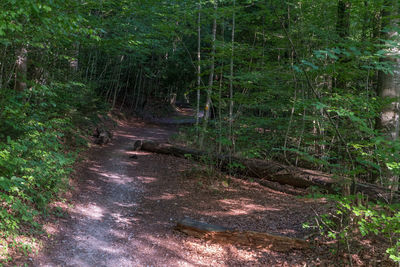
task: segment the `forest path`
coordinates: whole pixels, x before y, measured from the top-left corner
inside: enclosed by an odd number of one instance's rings
[[[152,234],[154,227],[149,233],[144,228],[160,222],[156,221],[147,221],[143,224],[138,216],[143,213],[137,209],[146,193],[144,185],[168,169],[160,157],[149,154],[129,151],[132,141],[136,139],[146,139],[160,141],[165,141],[175,131],[170,127],[152,126],[137,122],[132,124],[120,125],[114,133],[114,140],[109,146],[91,148],[89,158],[77,169],[76,189],[74,193],[72,204],[68,209],[68,218],[60,221],[59,232],[43,254],[36,259],[33,266],[141,266],[153,262],[158,251],[153,251],[151,241],[143,239],[143,233]],[[130,159],[129,156],[134,153],[138,154],[138,159]]]
[[[293,251],[286,253],[278,253],[264,249],[253,249],[231,245],[213,244],[174,232],[173,228],[177,221],[187,216],[202,221],[244,230],[264,231],[296,237],[301,237],[307,234],[302,227],[302,223],[312,218],[314,210],[321,212],[322,205],[316,201],[301,200],[289,195],[266,188],[252,182],[231,178],[228,185],[224,177],[216,177],[189,160],[163,155],[130,151],[133,140],[140,139],[166,141],[175,131],[173,126],[149,124],[137,121],[120,124],[114,133],[113,142],[106,146],[93,146],[87,153],[87,158],[76,167],[72,196],[68,197],[70,205],[64,205],[65,215],[44,227],[53,236],[45,242],[43,251],[33,259],[32,266],[77,266],[82,267],[97,266],[127,267],[133,266],[302,266],[306,263],[316,264],[319,260],[312,252]],[[131,154],[137,154],[137,159],[130,159]]]

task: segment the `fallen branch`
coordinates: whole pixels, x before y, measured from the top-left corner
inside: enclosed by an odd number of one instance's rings
[[[220,243],[231,243],[237,245],[242,245],[246,246],[268,248],[275,251],[285,252],[294,249],[306,249],[310,247],[307,241],[301,239],[293,238],[266,233],[250,231],[240,231],[219,226],[196,221],[188,218],[178,222],[175,229],[188,235],[203,239],[209,240]]]
[[[242,167],[236,167],[234,170],[235,173],[242,175],[271,181],[286,185],[290,185],[299,188],[307,188],[313,186],[324,189],[332,193],[344,183],[348,183],[352,181],[346,178],[336,179],[332,175],[321,172],[292,166],[289,166],[270,160],[250,159],[234,157],[230,160],[228,156],[222,155],[210,155],[204,151],[189,148],[165,143],[161,143],[150,141],[142,141],[141,150],[156,153],[172,155],[179,157],[189,157],[198,160],[204,157],[210,157],[221,165],[223,171],[228,171],[231,163],[237,163]],[[371,184],[361,183],[357,183],[355,191],[365,195],[372,200],[382,200],[389,203],[392,198],[392,202],[400,202],[400,195],[397,193],[394,194],[385,188]]]

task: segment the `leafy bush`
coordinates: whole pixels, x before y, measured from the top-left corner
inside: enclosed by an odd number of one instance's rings
[[[39,214],[46,210],[46,206],[62,189],[66,188],[68,176],[72,170],[71,166],[76,158],[78,150],[87,143],[83,137],[87,127],[96,117],[98,106],[91,89],[77,83],[65,84],[55,83],[50,86],[39,85],[22,93],[0,91],[1,104],[0,117],[0,238],[4,238],[12,234],[23,233],[28,233],[39,227],[36,219]],[[81,94],[75,94],[78,89]]]
[[[399,263],[400,259],[400,204],[394,204],[390,205],[385,203],[368,203],[361,195],[347,197],[332,195],[327,197],[336,203],[336,210],[330,214],[325,214],[317,217],[318,227],[321,234],[329,238],[337,241],[338,246],[335,252],[340,253],[346,252],[350,254],[354,248],[350,245],[356,241],[360,241],[365,238],[375,238],[377,237],[384,238],[387,245],[386,252],[392,260]],[[304,227],[310,227],[306,223]]]

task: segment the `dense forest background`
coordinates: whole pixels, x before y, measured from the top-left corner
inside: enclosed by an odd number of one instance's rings
[[[395,0],[300,0],[296,1],[256,0],[173,1],[77,0],[2,0],[0,4],[0,234],[4,237],[29,230],[37,224],[36,215],[45,212],[46,204],[63,188],[77,154],[85,145],[85,137],[98,119],[97,113],[118,109],[129,114],[142,117],[161,116],[170,110],[171,102],[187,103],[193,107],[198,115],[195,125],[186,130],[185,140],[193,146],[219,153],[251,158],[272,159],[288,164],[331,173],[338,177],[349,177],[349,182],[338,189],[340,206],[349,213],[357,212],[365,220],[358,226],[363,234],[370,232],[387,236],[391,243],[391,258],[398,261],[400,218],[398,208],[389,197],[376,210],[367,205],[356,207],[350,196],[357,181],[375,184],[386,188],[394,194],[398,191],[400,168],[400,111],[399,2]]]

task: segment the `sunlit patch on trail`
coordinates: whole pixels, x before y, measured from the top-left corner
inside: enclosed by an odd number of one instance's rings
[[[187,241],[185,245],[190,249],[193,250],[200,251],[203,257],[204,256],[211,256],[211,257],[216,255],[221,256],[225,256],[226,252],[224,248],[220,245],[218,244],[214,244],[205,242],[203,243]]]
[[[282,229],[278,231],[284,235],[289,235],[287,236],[293,235],[297,233],[295,230],[291,229],[284,229],[282,230]]]
[[[100,220],[102,219],[104,215],[104,211],[103,208],[100,207],[93,204],[90,204],[86,206],[79,205],[74,208],[74,212],[75,212],[85,217],[88,217],[95,220]]]
[[[240,215],[249,214],[254,212],[273,211],[280,211],[281,209],[274,208],[252,203],[254,201],[253,200],[246,198],[241,198],[239,199],[225,199],[219,200],[223,207],[227,210],[226,215]]]
[[[114,221],[120,225],[122,226],[126,226],[131,224],[131,220],[130,219],[123,216],[119,213],[114,213],[110,215],[112,216]]]
[[[54,235],[59,233],[59,229],[56,227],[58,226],[52,223],[49,223],[45,225],[44,224],[43,229],[46,233],[46,234],[50,235]]]
[[[147,199],[155,201],[160,200],[171,200],[179,198],[184,197],[187,195],[183,193],[179,193],[173,194],[168,192],[164,192],[161,196],[152,197],[148,197]]]
[[[156,182],[159,179],[152,177],[139,176],[135,178],[138,178],[136,179],[142,182],[143,183],[147,184]]]
[[[117,230],[115,229],[111,229],[110,231],[110,235],[111,234],[115,237],[119,239],[125,239],[126,237],[126,232]]]
[[[96,171],[96,174],[105,178],[107,178],[107,180],[103,181],[108,183],[110,182],[118,184],[126,184],[131,182],[133,178],[113,172],[106,172]]]
[[[136,203],[121,203],[115,202],[114,204],[120,207],[129,208],[133,208],[138,206],[138,204]]]

